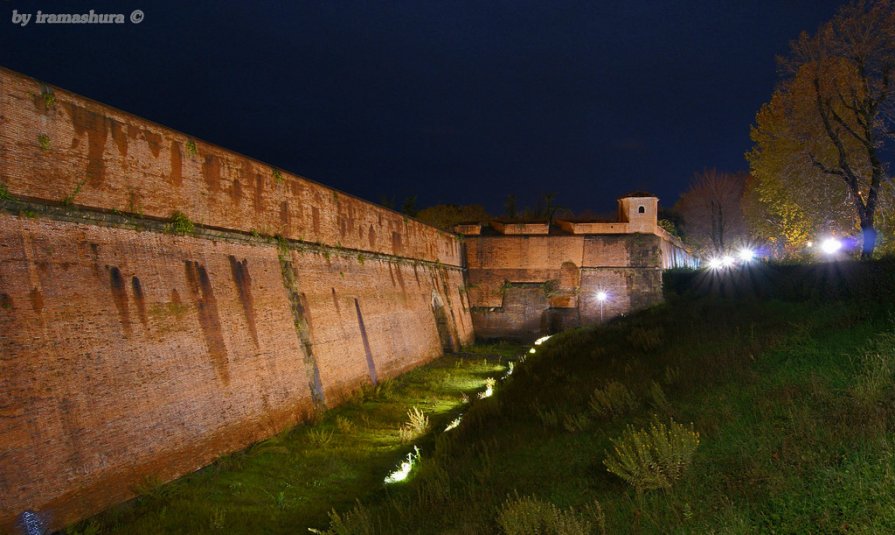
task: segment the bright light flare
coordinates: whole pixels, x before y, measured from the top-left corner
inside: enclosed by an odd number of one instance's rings
[[[603,291],[599,291],[598,293],[597,291],[596,297],[599,302],[604,302],[608,299],[608,295],[607,292]]]
[[[462,415],[460,415],[449,423],[445,428],[444,431],[446,432],[454,429],[457,428],[460,424],[462,420]]]
[[[544,342],[551,338],[551,335],[549,335],[540,338],[534,341],[534,345],[538,346],[542,344]]]
[[[723,263],[721,259],[716,257],[715,258],[711,258],[708,263],[709,268],[715,270],[721,269],[723,267]]]
[[[835,238],[831,237],[824,240],[821,245],[821,248],[824,253],[830,255],[837,253],[842,247],[842,242]]]
[[[741,261],[745,263],[751,262],[755,257],[755,252],[751,249],[747,248],[743,248],[738,252],[738,256]]]
[[[402,461],[398,469],[387,476],[384,481],[387,484],[391,484],[401,482],[407,479],[414,466],[420,460],[420,455],[418,447],[414,446],[414,451],[408,454],[405,461]]]
[[[725,255],[725,256],[721,258],[721,263],[722,267],[728,268],[733,266],[735,263],[735,258],[729,255]]]

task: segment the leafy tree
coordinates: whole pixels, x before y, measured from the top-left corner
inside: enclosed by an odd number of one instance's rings
[[[401,213],[405,214],[414,218],[418,213],[418,209],[416,205],[417,201],[417,197],[414,195],[406,198],[402,204]]]
[[[761,108],[751,131],[754,148],[746,155],[756,182],[751,191],[781,228],[783,237],[790,246],[803,242],[820,227],[844,231],[858,226],[862,235],[862,258],[872,257],[877,241],[876,217],[887,176],[886,156],[890,157],[895,133],[895,4],[890,0],[850,3],[813,35],[803,33],[791,46],[790,56],[780,59],[783,75],[770,101]]]
[[[746,175],[742,173],[733,174],[720,172],[715,169],[709,169],[695,175],[690,187],[681,197],[674,209],[683,218],[683,230],[689,244],[701,251],[719,253],[745,240],[747,236],[746,227],[741,207],[741,201]]]
[[[417,219],[436,227],[450,232],[455,225],[462,223],[485,223],[490,221],[491,217],[483,206],[479,205],[469,205],[439,204],[424,209],[418,212]]]
[[[517,200],[515,195],[509,194],[506,198],[504,202],[504,216],[510,219],[513,219],[517,217]]]

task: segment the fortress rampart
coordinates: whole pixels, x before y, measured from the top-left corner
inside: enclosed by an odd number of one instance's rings
[[[9,527],[22,510],[36,510],[58,528],[128,497],[148,475],[165,481],[194,470],[223,455],[292,426],[314,411],[336,404],[351,390],[398,374],[474,339],[460,259],[460,244],[455,237],[381,207],[8,70],[0,69],[0,286],[0,528]],[[186,216],[173,222],[175,211]]]

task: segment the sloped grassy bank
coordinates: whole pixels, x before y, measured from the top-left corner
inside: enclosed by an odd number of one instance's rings
[[[861,292],[836,280],[833,273],[827,287],[846,289],[827,299],[808,286],[784,295],[789,301],[772,300],[743,288],[736,298],[711,297],[711,292],[689,290],[708,281],[693,274],[685,298],[671,297],[670,303],[600,328],[578,330],[557,335],[542,346],[490,398],[472,405],[457,431],[440,436],[410,481],[385,496],[333,514],[329,533],[535,533],[734,533],[888,533],[895,532],[895,315],[882,286],[861,281]],[[636,492],[632,486],[608,471],[603,461],[623,432],[675,421],[698,432],[699,443],[691,463],[669,487]],[[800,268],[773,279],[793,289],[802,285]],[[766,275],[756,271],[749,276],[768,281]],[[886,269],[877,270],[885,280],[892,274]]]
[[[513,343],[474,346],[459,354],[447,355],[391,381],[381,382],[377,387],[358,392],[354,399],[324,414],[319,421],[298,427],[224,458],[205,468],[166,485],[149,479],[136,490],[140,496],[68,529],[67,533],[87,534],[104,533],[139,534],[180,533],[307,533],[307,527],[326,525],[331,508],[347,509],[358,499],[368,500],[387,492],[384,478],[395,470],[401,459],[417,445],[424,452],[431,448],[436,431],[442,431],[486,386],[487,380],[505,374],[510,361],[521,353],[521,348]]]

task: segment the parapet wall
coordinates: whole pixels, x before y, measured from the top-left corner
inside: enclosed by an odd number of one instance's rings
[[[459,242],[451,235],[373,204],[91,100],[0,68],[0,179],[14,196],[117,212],[136,213],[165,220],[178,210],[196,223],[217,228],[282,236],[288,239],[460,266]]]
[[[614,234],[518,235],[466,236],[464,243],[467,260],[469,295],[476,336],[480,338],[509,338],[532,339],[578,325],[601,322],[616,316],[647,307],[662,301],[662,270],[687,265],[693,260],[676,242],[659,233]]]
[[[0,180],[12,196],[0,202],[0,532],[24,510],[35,510],[55,529],[132,496],[132,489],[148,475],[167,480],[204,466],[215,458],[290,427],[314,410],[336,404],[353,388],[393,376],[472,340],[472,324],[463,284],[459,244],[454,237],[385,209],[196,140],[193,155],[189,137],[58,89],[50,90],[26,77],[0,69]],[[164,224],[174,210],[184,212],[197,226],[191,235],[173,235]]]

